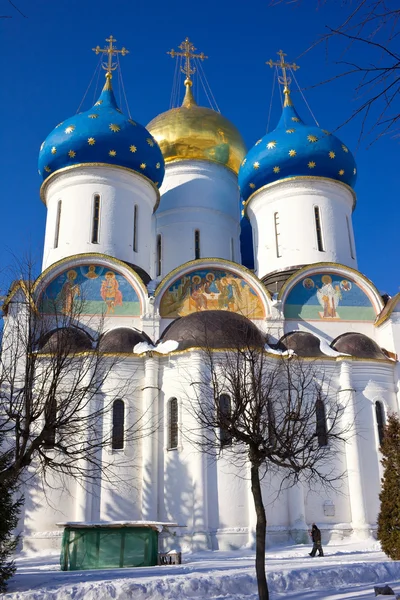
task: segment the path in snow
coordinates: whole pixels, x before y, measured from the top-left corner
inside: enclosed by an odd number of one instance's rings
[[[234,552],[206,552],[185,556],[183,565],[143,568],[64,572],[59,571],[58,556],[22,555],[17,558],[18,572],[9,585],[9,592],[3,596],[4,600],[140,600],[196,600],[201,598],[211,600],[255,600],[257,590],[254,567],[254,551],[245,550]],[[390,561],[379,549],[379,544],[373,540],[343,544],[333,543],[325,547],[326,557],[311,559],[308,554],[310,547],[301,545],[276,547],[267,550],[266,563],[271,599],[310,600],[366,600],[374,597],[373,588],[375,584],[391,583],[396,592],[400,593],[400,562]]]

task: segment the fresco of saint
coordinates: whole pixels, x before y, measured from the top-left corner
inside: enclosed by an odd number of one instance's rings
[[[56,304],[63,314],[70,314],[72,311],[75,298],[81,296],[81,292],[80,285],[75,282],[78,273],[74,270],[69,270],[67,273],[67,281],[63,285],[59,293],[56,298]]]
[[[320,289],[317,286],[317,296],[318,300],[323,308],[323,314],[320,313],[321,318],[338,318],[336,310],[340,300],[342,299],[342,294],[339,285],[332,285],[332,277],[329,275],[323,275],[321,279],[323,284]]]
[[[105,273],[105,277],[102,281],[101,285],[100,294],[107,306],[106,315],[111,314],[115,312],[115,306],[122,306],[122,294],[119,289],[119,285],[114,273],[112,271],[108,271]]]
[[[185,316],[194,312],[209,310],[227,310],[239,313],[251,318],[264,318],[265,314],[263,306],[256,292],[239,276],[233,273],[217,269],[200,269],[186,274],[171,284],[169,288],[164,292],[160,305],[160,313],[162,317],[173,318],[179,316]]]

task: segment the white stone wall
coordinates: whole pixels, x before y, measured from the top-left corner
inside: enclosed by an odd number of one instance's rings
[[[247,213],[252,224],[256,275],[260,278],[271,272],[293,266],[321,262],[334,262],[357,268],[356,254],[352,224],[353,193],[347,187],[341,184],[324,180],[302,179],[282,181],[275,185],[268,186],[253,196],[247,207]],[[324,251],[319,251],[318,246],[314,210],[315,206],[319,207]],[[275,212],[279,217],[279,256],[278,258],[275,230]],[[352,252],[350,246],[346,217],[349,223]]]
[[[47,184],[45,199],[48,211],[47,215],[43,265],[43,270],[59,260],[77,254],[92,252],[104,254],[132,263],[144,269],[149,274],[151,270],[151,253],[153,245],[152,228],[152,215],[157,199],[157,193],[151,184],[141,176],[126,170],[109,167],[82,167],[63,172],[56,176]],[[92,243],[93,204],[95,194],[100,195],[100,217],[98,243]],[[134,227],[134,205],[138,205],[137,232],[137,252],[133,250]],[[55,249],[58,206],[58,201],[62,201],[58,243]]]
[[[161,235],[162,243],[162,259],[161,278],[166,275],[175,268],[195,258],[195,229],[200,231],[200,257],[216,257],[241,262],[239,245],[240,223],[240,197],[236,175],[228,169],[220,165],[203,161],[180,161],[166,165],[166,172],[161,189],[161,201],[156,213],[156,235]],[[154,254],[154,265],[156,262],[156,254]],[[154,253],[156,248],[154,243]]]

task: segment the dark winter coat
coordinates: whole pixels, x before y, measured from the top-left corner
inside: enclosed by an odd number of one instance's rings
[[[312,528],[311,533],[312,541],[315,543],[321,543],[321,533],[319,529],[316,525],[313,525]]]

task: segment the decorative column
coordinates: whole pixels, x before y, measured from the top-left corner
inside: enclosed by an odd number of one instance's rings
[[[143,411],[144,419],[143,426],[145,429],[142,444],[142,520],[158,521],[158,468],[157,435],[156,427],[158,416],[158,399],[159,395],[158,376],[158,360],[154,357],[152,352],[149,352],[145,360],[145,372],[143,394]],[[146,433],[146,429],[155,430]]]
[[[288,489],[287,497],[288,501],[289,531],[291,536],[296,543],[306,543],[309,541],[307,532],[308,528],[305,519],[305,513],[304,490],[301,483],[298,483]]]
[[[192,550],[196,551],[201,550],[210,549],[211,547],[208,525],[207,484],[207,455],[198,448],[194,448],[191,463],[193,498],[192,515],[193,513],[192,532]],[[193,381],[202,381],[202,357],[197,353],[191,357],[191,372],[193,375]],[[200,431],[200,435],[207,435],[207,431]],[[199,427],[197,423],[193,427]]]
[[[92,493],[93,479],[82,476],[76,479],[75,506],[75,520],[79,522],[87,522],[92,520]],[[93,399],[85,405],[81,412],[83,418],[88,418],[86,417],[95,411],[94,405],[95,399]],[[93,467],[86,458],[81,458],[79,467],[83,473],[88,472]],[[90,428],[86,427],[82,432],[82,443],[89,443]],[[83,386],[88,385],[92,376],[92,370],[88,368],[82,383]]]
[[[356,423],[355,390],[352,385],[351,370],[351,361],[346,358],[341,364],[339,399],[344,408],[344,419],[343,424],[347,431],[348,438],[345,445],[351,515],[351,522],[353,531],[363,536],[368,537],[369,533],[369,527],[364,499],[361,466],[361,454]]]

